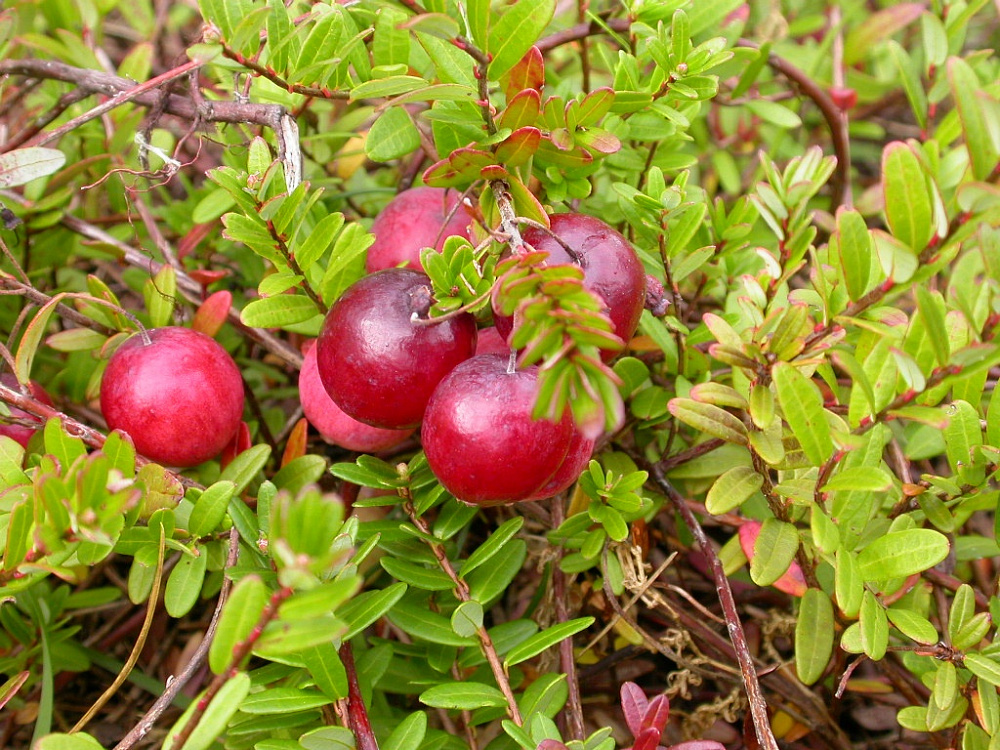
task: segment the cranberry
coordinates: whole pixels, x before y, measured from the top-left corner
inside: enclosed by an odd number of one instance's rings
[[[422,271],[419,255],[421,248],[432,247],[440,251],[449,236],[470,237],[471,216],[460,203],[460,194],[454,191],[430,187],[419,187],[404,191],[391,200],[376,218],[371,229],[376,238],[375,243],[368,250],[366,266],[369,273],[403,265]]]
[[[364,452],[379,452],[395,447],[412,434],[413,430],[388,430],[371,426],[358,421],[344,413],[332,400],[323,385],[318,372],[315,342],[309,341],[304,350],[304,361],[299,378],[300,399],[305,416],[326,441],[353,451]]]
[[[444,487],[460,500],[470,504],[499,504],[551,496],[573,482],[581,469],[579,455],[585,448],[588,456],[593,444],[584,439],[583,444],[568,412],[558,423],[531,418],[538,391],[538,369],[533,367],[515,371],[510,355],[486,354],[473,357],[455,368],[439,385],[428,406],[422,430],[422,441],[429,465]]]
[[[408,269],[388,269],[365,277],[354,284],[340,297],[327,314],[317,345],[317,363],[322,383],[335,403],[351,417],[367,424],[388,429],[407,429],[418,425],[434,389],[444,376],[474,353],[477,333],[474,317],[464,314],[431,324],[424,319],[431,303],[431,283],[424,274]]]
[[[244,394],[240,372],[228,353],[210,337],[187,328],[167,327],[147,331],[148,341],[141,335],[133,335],[117,349],[109,361],[101,384],[101,409],[109,428],[122,430],[130,435],[138,453],[152,460],[171,466],[187,467],[199,464],[219,454],[232,439],[240,424],[243,410]]]
[[[12,418],[36,422],[39,427],[32,427],[24,425],[0,423],[0,436],[6,436],[12,438],[25,448],[32,435],[43,425],[38,418],[19,408],[10,405],[9,409]],[[29,384],[29,390],[34,399],[48,406],[54,406],[53,401],[45,390],[32,380]],[[11,389],[20,390],[19,384],[15,376],[11,373],[5,373],[0,376],[0,382]]]
[[[626,343],[636,331],[645,302],[646,274],[635,250],[624,236],[599,219],[587,215],[570,213],[551,215],[551,233],[531,227],[523,233],[523,239],[537,250],[549,253],[547,264],[577,263],[583,270],[585,286],[600,296],[606,303],[615,333]],[[511,317],[495,314],[495,324],[501,335],[508,339],[514,323]],[[615,352],[607,352],[606,358],[613,356]],[[563,243],[572,250],[572,255],[567,251]]]

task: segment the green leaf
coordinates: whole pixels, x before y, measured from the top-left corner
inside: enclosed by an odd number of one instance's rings
[[[86,448],[81,439],[70,435],[62,428],[62,420],[58,418],[51,418],[46,424],[43,431],[44,437],[45,451],[56,458],[64,468],[69,468],[78,459],[86,454]]]
[[[592,617],[583,617],[556,624],[534,635],[509,651],[504,660],[505,668],[518,664],[539,654],[554,645],[584,630],[592,625],[596,618]]]
[[[704,404],[688,398],[672,398],[668,405],[669,412],[677,419],[707,434],[738,445],[747,445],[747,433],[746,426],[735,416],[721,408],[710,404]]]
[[[113,468],[121,472],[124,478],[131,479],[135,477],[135,449],[130,437],[125,433],[114,429],[108,436],[101,450],[108,458]],[[0,480],[4,479],[0,474]]]
[[[865,467],[859,466],[840,470],[834,475],[821,488],[823,492],[844,491],[884,492],[889,490],[893,485],[893,478],[886,470],[876,467]]]
[[[947,557],[950,548],[948,540],[941,532],[930,529],[916,528],[891,532],[877,538],[861,551],[858,556],[859,573],[864,581],[884,581],[916,574],[935,566]]]
[[[766,122],[770,123],[784,129],[794,129],[802,126],[802,121],[798,115],[782,104],[762,99],[754,99],[746,102],[746,108]]]
[[[473,637],[483,625],[484,610],[481,604],[473,599],[461,603],[455,610],[451,617],[451,625],[454,632],[459,636],[464,638]]]
[[[884,608],[874,595],[869,591],[865,589],[860,610],[860,623],[861,643],[865,654],[875,662],[884,657],[888,644],[888,621]]]
[[[842,548],[836,552],[835,591],[838,606],[844,615],[851,618],[857,617],[862,601],[864,590],[864,583],[858,565],[856,553]]]
[[[476,646],[477,640],[466,636],[458,636],[452,628],[449,620],[445,616],[429,610],[424,607],[405,602],[401,602],[394,607],[388,615],[389,619],[406,633],[416,638],[443,645],[461,647]]]
[[[65,154],[55,149],[39,147],[27,147],[0,154],[0,190],[19,186],[38,178],[53,174],[63,166],[66,160]]]
[[[420,702],[428,706],[435,708],[463,710],[473,710],[485,707],[503,707],[507,705],[506,700],[500,690],[494,687],[474,682],[452,682],[435,686],[423,692],[419,697]]]
[[[214,673],[221,674],[229,665],[233,657],[235,647],[246,638],[257,624],[269,598],[268,589],[259,576],[249,575],[237,582],[223,608],[216,634],[209,651],[209,665]]]
[[[938,643],[939,636],[935,627],[927,618],[912,610],[901,607],[890,607],[887,611],[889,621],[902,633],[912,640],[927,645]]]
[[[208,555],[206,550],[196,548],[200,555],[183,554],[177,564],[171,572],[164,591],[164,604],[168,614],[172,617],[179,618],[187,614],[195,605],[201,592],[207,568]]]
[[[509,542],[523,526],[524,516],[515,516],[505,522],[492,533],[487,540],[477,547],[469,557],[462,564],[460,573],[463,578],[481,565],[489,560]]]
[[[330,699],[322,693],[312,690],[284,687],[270,687],[263,691],[249,695],[240,706],[240,711],[254,715],[284,713],[288,713],[316,708],[331,703]]]
[[[407,584],[412,587],[429,591],[446,591],[455,589],[453,581],[440,568],[429,568],[417,562],[388,557],[383,557],[380,561],[381,566],[394,578]]]
[[[974,484],[981,480],[984,470],[981,459],[977,459],[978,448],[983,445],[983,438],[978,410],[966,401],[959,400],[952,403],[947,410],[949,417],[948,425],[943,432],[949,465],[954,472]]]
[[[390,735],[381,745],[381,750],[418,750],[422,743],[426,734],[428,721],[427,714],[423,711],[415,711],[397,724]]]
[[[207,488],[198,499],[190,515],[188,523],[188,531],[196,539],[212,533],[221,523],[225,517],[226,511],[235,491],[235,484],[230,481],[219,481]]]
[[[491,565],[479,568],[466,578],[470,591],[470,596],[480,602],[485,607],[489,607],[508,587],[523,565],[527,552],[527,545],[523,539],[513,539],[494,556]]]
[[[857,301],[869,288],[872,263],[875,252],[874,242],[862,215],[854,209],[841,208],[837,214],[837,231],[832,241],[836,241],[836,247],[848,295],[852,301]]]
[[[251,327],[264,328],[278,328],[305,322],[320,314],[316,304],[308,297],[302,294],[278,294],[273,296],[260,298],[252,301],[243,308],[240,317],[243,324]]]
[[[252,447],[242,452],[225,468],[220,476],[220,480],[226,480],[234,482],[234,501],[239,501],[239,497],[246,489],[258,472],[262,470],[270,457],[271,447],[265,444],[261,444]]]
[[[172,321],[177,292],[176,273],[171,265],[165,263],[156,274],[145,282],[143,289],[144,298],[150,318],[151,327],[161,327],[169,325]]]
[[[348,682],[346,670],[339,656],[337,647],[331,642],[316,645],[304,652],[304,661],[309,672],[316,684],[330,700],[337,700],[342,699],[348,695]]]
[[[799,543],[798,531],[795,526],[772,517],[764,521],[754,545],[754,553],[750,567],[751,578],[757,585],[764,586],[771,585],[787,572],[795,557]]]
[[[883,151],[882,171],[884,209],[887,222],[894,236],[916,254],[922,252],[933,235],[933,211],[931,198],[926,182],[926,178],[917,156],[907,144],[902,142],[892,142]]]
[[[402,107],[389,107],[373,124],[365,141],[366,152],[371,161],[384,162],[403,157],[418,148],[420,144],[420,136],[407,111]]]
[[[705,500],[705,507],[708,512],[714,515],[724,514],[738,507],[760,490],[763,484],[764,478],[751,467],[743,466],[737,466],[727,471],[717,479],[707,493]]]
[[[280,661],[282,657],[290,655],[302,656],[312,648],[342,637],[345,627],[342,621],[332,615],[322,616],[285,622],[273,620],[265,627],[254,647],[254,653],[266,659]]]
[[[237,712],[250,691],[252,678],[244,672],[239,672],[227,680],[212,700],[197,726],[183,745],[184,750],[208,750],[224,732],[230,720]],[[169,733],[163,745],[163,750],[182,750],[173,746],[173,739],[190,718],[198,704],[196,699],[184,713]]]
[[[822,590],[809,588],[802,597],[795,629],[795,664],[797,676],[806,685],[811,685],[821,678],[833,652],[835,625],[833,607],[829,597]]]
[[[924,5],[920,3],[898,3],[865,16],[862,22],[850,30],[844,44],[844,63],[849,66],[859,63],[868,57],[879,42],[888,38],[916,20],[924,11]]]
[[[396,582],[381,590],[366,591],[356,596],[338,609],[337,616],[349,626],[342,639],[347,640],[356,635],[387,613],[400,599],[406,592],[407,584]]]
[[[103,746],[94,738],[88,734],[80,732],[72,734],[55,733],[47,735],[39,740],[34,746],[35,750],[103,750]]]
[[[294,495],[309,485],[318,483],[325,472],[327,467],[326,459],[322,456],[313,454],[307,454],[294,459],[284,466],[273,476],[272,481],[278,489],[285,490]]]
[[[773,367],[773,376],[777,392],[777,396],[785,419],[809,460],[811,465],[818,466],[824,463],[833,453],[834,447],[823,406],[823,398],[817,386],[803,375],[793,366],[780,361]]]
[[[938,365],[947,367],[950,357],[949,338],[945,319],[946,309],[944,301],[940,294],[929,290],[923,285],[916,285],[917,306],[926,329],[928,338],[935,353]]]
[[[964,660],[964,666],[979,678],[996,687],[1000,687],[1000,662],[976,652],[970,652],[965,655]]]
[[[492,58],[488,68],[488,79],[495,81],[516,65],[534,44],[551,21],[555,11],[556,0],[519,0],[508,7],[498,19],[492,15],[493,25],[489,30],[487,49]]]
[[[949,59],[947,63],[947,74],[950,87],[958,112],[974,178],[981,181],[987,180],[997,167],[998,155],[995,132],[991,134],[991,125],[986,104],[987,100],[975,72],[965,60],[957,56]]]

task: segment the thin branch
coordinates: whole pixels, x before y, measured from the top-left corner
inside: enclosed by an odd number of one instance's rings
[[[339,656],[344,666],[348,681],[347,716],[351,731],[354,733],[357,750],[379,750],[376,738],[371,726],[360,688],[351,645],[349,641],[344,641],[339,650]]]
[[[497,683],[506,700],[508,713],[513,721],[520,727],[523,722],[514,694],[502,662],[489,634],[484,625],[480,625],[477,631],[477,638]],[[440,543],[430,542],[425,537],[425,542],[431,550],[440,567],[453,582],[455,596],[463,603],[471,599],[467,583],[459,577],[447,556],[445,549]],[[407,496],[403,506],[413,524],[426,537],[431,537],[431,531],[424,519],[418,516],[411,500]]]
[[[726,621],[729,634],[740,666],[757,739],[764,750],[778,750],[778,745],[770,727],[766,704],[729,582],[718,556],[698,520],[681,495],[665,477],[661,468],[647,463],[646,467],[660,489],[670,500],[692,533],[702,553],[709,563],[719,599]]]
[[[280,604],[292,594],[292,589],[286,586],[274,591],[254,626],[246,638],[235,646],[228,664],[210,683],[203,696],[199,699],[191,716],[179,732],[171,737],[171,746],[178,748],[183,747],[204,716],[212,701],[227,681],[237,674],[244,659],[249,656],[254,646],[261,636],[266,626],[276,617]]]
[[[113,750],[131,750],[153,727],[160,717],[190,680],[201,668],[207,656],[216,632],[223,607],[228,598],[232,585],[232,581],[228,576],[224,578],[217,604],[211,620],[203,638],[195,652],[179,673],[168,681],[165,691],[161,694],[138,723],[131,729]],[[238,530],[234,527],[230,531],[229,550],[226,566],[227,570],[232,569],[237,562],[239,545]]]

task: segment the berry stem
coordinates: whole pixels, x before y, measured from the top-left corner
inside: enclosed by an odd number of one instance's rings
[[[463,603],[471,600],[467,583],[459,577],[441,544],[426,540],[432,534],[429,526],[417,513],[410,497],[408,488],[401,488],[400,492],[404,498],[404,509],[414,526],[424,535],[424,539],[441,568],[454,584],[454,595]],[[509,679],[490,636],[484,625],[480,625],[476,633],[482,651],[488,662],[498,686],[506,699],[508,714],[517,725],[521,726],[523,722]]]

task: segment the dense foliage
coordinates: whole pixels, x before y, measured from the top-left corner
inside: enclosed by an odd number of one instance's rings
[[[0,421],[37,430],[26,444],[0,435],[0,746],[74,750],[110,747],[415,750],[586,750],[745,747],[1000,747],[1000,641],[996,641],[1000,422],[1000,70],[997,4],[982,0],[919,3],[702,0],[399,0],[76,0],[9,0],[0,14],[0,371]],[[472,231],[420,256],[434,288],[430,318],[474,314],[480,328],[512,315],[519,367],[540,366],[536,416],[571,420],[598,448],[578,482],[554,499],[478,508],[456,501],[432,475],[417,434],[374,456],[324,443],[303,419],[297,388],[303,345],[320,334],[326,312],[364,272],[372,220],[397,192],[418,183],[457,191],[474,217]],[[245,393],[244,423],[219,457],[184,470],[151,462],[99,412],[102,375],[112,354],[136,330],[175,325],[210,335],[236,360]],[[553,213],[597,215],[631,240],[650,280],[637,334],[624,341],[576,264],[545,264],[521,236],[545,236]]]

